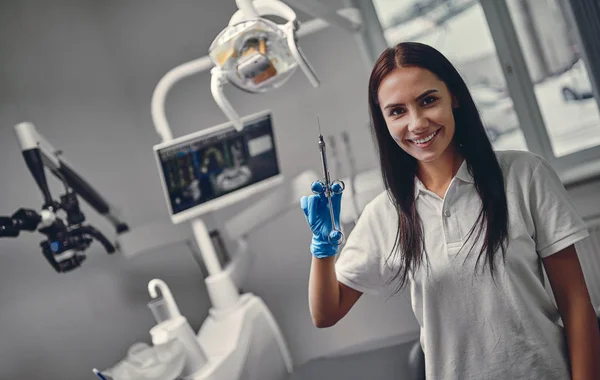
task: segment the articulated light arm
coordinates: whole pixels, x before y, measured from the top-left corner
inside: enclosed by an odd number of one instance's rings
[[[239,12],[243,13],[245,18],[247,19],[258,18],[260,17],[253,3],[253,0],[236,0],[236,4],[239,10]]]
[[[173,137],[171,129],[166,117],[165,106],[167,94],[176,83],[185,78],[208,70],[214,66],[209,56],[205,56],[180,65],[172,69],[164,75],[158,83],[152,95],[151,108],[151,114],[156,131],[160,137],[162,142],[172,141]]]
[[[240,132],[243,128],[243,124],[239,115],[225,96],[223,91],[223,87],[228,81],[225,75],[218,66],[211,69],[211,93],[216,103],[231,122],[232,122],[234,127]]]

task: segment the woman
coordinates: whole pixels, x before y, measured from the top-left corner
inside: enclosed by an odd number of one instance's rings
[[[573,243],[589,236],[585,226],[576,213],[559,178],[545,160],[528,152],[508,151],[494,152],[466,84],[449,61],[432,47],[417,43],[403,43],[384,51],[374,66],[369,83],[369,108],[386,190],[367,205],[335,263],[334,258],[339,248],[326,239],[331,229],[328,206],[323,195],[302,197],[301,205],[313,234],[311,249],[313,256],[309,284],[310,312],[317,327],[330,327],[345,316],[363,293],[380,294],[410,285],[413,310],[421,328],[421,344],[425,355],[427,379],[600,379],[600,332]],[[547,273],[556,301],[556,307],[545,290],[542,266]],[[339,216],[341,197],[334,196],[334,213]]]

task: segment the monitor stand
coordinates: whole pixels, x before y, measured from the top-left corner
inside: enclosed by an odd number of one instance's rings
[[[263,300],[251,293],[240,294],[228,273],[222,269],[213,243],[204,221],[200,218],[194,218],[191,223],[195,239],[209,274],[205,281],[212,306],[197,335],[201,346],[208,357],[206,365],[188,378],[192,380],[229,380],[252,379],[277,380],[284,378],[293,372],[293,366],[291,356],[278,324]]]

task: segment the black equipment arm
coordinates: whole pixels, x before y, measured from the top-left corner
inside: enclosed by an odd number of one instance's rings
[[[21,208],[11,216],[0,216],[0,237],[17,237],[22,230],[33,231],[37,230],[48,238],[40,244],[44,256],[57,272],[67,272],[80,266],[85,258],[84,252],[95,238],[110,255],[116,251],[115,245],[93,226],[83,224],[85,217],[79,207],[77,195],[81,196],[91,207],[110,221],[118,234],[128,231],[128,226],[116,214],[114,210],[89,183],[84,180],[71,166],[66,163],[61,153],[53,148],[37,131],[32,123],[19,123],[15,128],[25,162],[42,194],[44,202],[40,213],[29,209]],[[53,200],[47,181],[45,171],[46,167],[65,185],[66,193],[60,197],[60,202]],[[60,209],[66,213],[66,224],[56,214]]]

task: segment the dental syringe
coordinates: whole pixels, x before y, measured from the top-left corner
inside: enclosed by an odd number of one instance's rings
[[[326,149],[326,145],[321,130],[319,117],[317,114],[317,121],[319,130],[318,145],[321,157],[324,178],[320,182],[322,186],[321,191],[313,191],[318,194],[324,193],[328,201],[329,210],[331,221],[332,229],[328,236],[328,240],[331,244],[340,245],[344,242],[344,235],[336,223],[335,220],[332,202],[332,194],[341,194],[345,187],[344,181],[338,180],[331,181],[330,175],[327,162]],[[333,186],[337,184],[338,185],[335,190]]]

